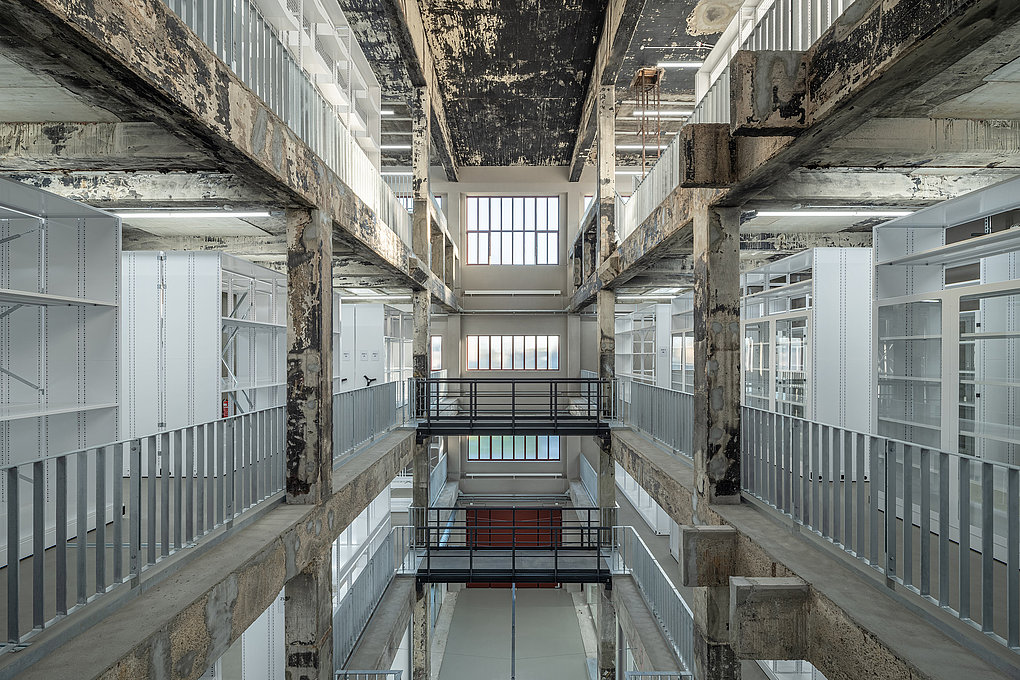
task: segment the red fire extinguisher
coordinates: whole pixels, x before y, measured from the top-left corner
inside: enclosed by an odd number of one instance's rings
[[[224,397],[222,401],[222,417],[225,418],[229,417],[229,402],[228,398]]]

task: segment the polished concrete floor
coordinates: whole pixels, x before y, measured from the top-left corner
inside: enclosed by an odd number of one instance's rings
[[[588,680],[586,658],[578,620],[570,593],[562,589],[521,589],[517,591],[516,616],[515,680]],[[503,680],[511,679],[511,591],[507,589],[466,589],[458,593],[438,680],[476,680],[480,678]]]

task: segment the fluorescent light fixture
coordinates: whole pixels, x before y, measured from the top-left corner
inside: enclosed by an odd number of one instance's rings
[[[340,297],[342,301],[387,301],[410,300],[412,296],[408,295],[361,295],[357,296]]]
[[[639,301],[646,300],[670,300],[676,295],[631,295],[629,296],[618,296],[616,301],[631,300],[635,300]]]
[[[615,174],[622,175],[642,175],[644,171],[638,170],[617,170]]]
[[[380,171],[380,175],[391,176],[412,176],[413,174],[412,172],[404,171]]]
[[[657,67],[662,68],[693,69],[700,69],[705,63],[701,61],[691,61],[675,62],[665,61],[657,63]]]
[[[848,210],[798,210],[794,211],[756,211],[755,216],[760,217],[877,217],[900,217],[913,214],[913,211],[888,211],[878,210],[870,211]]]
[[[383,144],[379,146],[381,150],[409,150],[413,147],[409,144]]]
[[[634,150],[639,151],[643,148],[641,144],[617,144],[615,148],[618,150]],[[654,150],[657,146],[648,144],[643,147],[648,150],[649,149]],[[658,147],[660,149],[664,149],[668,148],[668,144],[659,144]]]
[[[380,111],[380,115],[384,116],[388,116],[395,115],[395,111],[390,109],[381,109]]]
[[[225,211],[166,211],[154,210],[143,212],[118,212],[112,213],[123,219],[198,219],[221,218],[242,218],[269,217],[271,212],[265,211],[237,212]]]
[[[654,117],[658,113],[658,117],[687,117],[693,114],[693,110],[660,110],[659,112],[648,110],[636,110],[630,115],[633,117],[649,116]]]

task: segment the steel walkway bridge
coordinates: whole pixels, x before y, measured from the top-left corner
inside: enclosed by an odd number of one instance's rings
[[[608,435],[609,421],[613,419],[614,382],[594,378],[426,378],[414,380],[414,415],[419,433],[428,436],[501,435],[561,435],[565,436]]]

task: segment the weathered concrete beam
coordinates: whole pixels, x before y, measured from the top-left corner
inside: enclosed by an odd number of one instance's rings
[[[784,135],[797,134],[807,127],[805,103],[807,99],[807,64],[804,53],[792,51],[748,51],[742,50],[730,61],[730,102],[731,106],[730,127],[734,135]]]
[[[210,153],[222,168],[270,194],[285,191],[290,197],[285,205],[315,206],[332,216],[335,240],[352,240],[406,277],[410,286],[428,289],[446,305],[456,297],[426,269],[423,279],[410,269],[410,250],[355,193],[163,3],[156,0],[97,0],[85,6],[60,0],[0,0],[4,54],[31,71],[47,76],[86,101],[105,109],[118,111],[124,118],[153,121],[170,133]]]
[[[935,87],[939,76],[1003,36],[1012,35],[1020,22],[1020,4],[1006,0],[954,0],[950,2],[927,3],[868,0],[856,3],[852,12],[846,12],[804,53],[807,66],[807,96],[804,102],[806,130],[796,137],[754,138],[740,148],[741,160],[737,181],[724,198],[728,205],[738,205],[794,168],[812,164],[819,151],[865,122],[902,109],[906,100],[916,97],[925,104],[924,114],[930,115],[941,104],[982,85],[982,78],[1020,56],[1020,46],[1012,39],[1010,48],[986,51],[979,67],[972,67],[967,77],[959,77],[953,87]],[[770,117],[759,110],[759,116]]]
[[[577,135],[570,159],[569,181],[574,182],[579,180],[596,135],[597,110],[600,87],[615,84],[645,4],[645,0],[611,0],[606,7],[600,36],[584,102],[582,106]]]
[[[730,581],[729,624],[730,644],[738,657],[751,659],[794,660],[806,659],[810,654],[808,619],[809,585],[801,579],[794,577],[733,577]]]
[[[736,145],[731,137],[729,126],[725,124],[703,123],[686,125],[680,131],[681,152],[680,157],[680,187],[691,188],[713,188],[726,187],[733,181],[736,165]]]
[[[442,162],[449,181],[458,181],[458,168],[455,151],[446,115],[442,91],[436,72],[418,0],[384,0],[384,6],[392,27],[394,39],[402,52],[412,87],[426,87],[429,107],[431,128],[430,133],[435,145],[434,149]]]
[[[227,205],[236,210],[263,209],[269,206],[281,209],[294,204],[294,197],[281,186],[275,191],[267,191],[265,187],[250,185],[236,175],[222,172],[110,172],[83,171],[79,172],[21,172],[3,173],[5,178],[27,184],[64,197],[104,209],[166,207],[222,208]]]
[[[168,251],[221,251],[256,262],[273,261],[286,261],[287,244],[285,236],[272,235],[260,236],[217,236],[213,237],[182,235],[154,235],[138,229],[125,227],[122,236],[122,251],[133,251],[163,250]]]
[[[768,187],[744,205],[744,209],[767,209],[796,204],[835,206],[874,206],[898,208],[918,208],[946,200],[1008,180],[1020,174],[1020,170],[1005,168],[976,168],[972,169],[835,167],[823,169],[798,169]],[[1015,158],[1020,152],[1019,144],[1010,155]]]
[[[285,640],[284,664],[286,677],[307,680],[331,680],[335,677],[333,665],[332,550],[328,549],[310,561],[308,565],[286,583],[284,604]]]
[[[680,527],[680,563],[681,581],[685,587],[714,587],[729,586],[729,577],[735,574],[734,567],[736,532],[732,527],[726,526],[698,525],[685,525]]]
[[[0,122],[0,166],[6,170],[22,171],[71,170],[177,170],[214,168],[216,163],[209,154],[173,135],[154,123],[141,122],[39,123],[18,123]]]
[[[810,162],[812,167],[863,167],[872,166],[902,168],[948,168],[950,174],[959,173],[961,168],[1020,168],[1020,120],[979,120],[932,118],[882,118],[871,119],[833,140],[826,148],[820,149]]]

